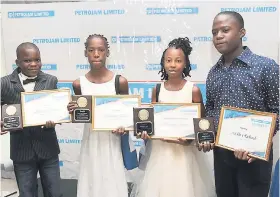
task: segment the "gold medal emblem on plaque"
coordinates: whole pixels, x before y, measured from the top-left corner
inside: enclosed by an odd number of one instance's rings
[[[87,99],[85,97],[81,97],[77,99],[77,103],[79,107],[86,107],[88,102],[87,103]]]
[[[15,106],[8,106],[6,109],[6,114],[12,116],[10,115],[14,115],[15,114],[17,110]]]
[[[199,121],[199,126],[201,130],[205,130],[209,129],[210,125],[210,122],[207,120],[205,119],[203,119]]]
[[[143,109],[139,111],[138,114],[139,119],[143,121],[148,119],[149,117],[149,112],[145,109]]]

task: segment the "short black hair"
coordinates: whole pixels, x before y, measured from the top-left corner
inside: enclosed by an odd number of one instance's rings
[[[40,52],[39,48],[38,47],[38,46],[33,43],[29,42],[25,42],[23,43],[22,43],[17,47],[16,52],[17,58],[18,60],[20,56],[20,52],[24,49],[32,49],[30,48],[38,50]]]
[[[219,15],[218,13],[216,17],[220,15],[229,15],[235,18],[235,19],[239,24],[241,29],[244,28],[244,20],[242,16],[238,12],[232,11],[222,11],[224,12],[220,12]]]
[[[86,40],[85,44],[84,42],[85,46],[85,49],[87,49],[89,40],[96,37],[103,39],[103,40],[105,44],[105,46],[107,49],[109,53],[109,47],[110,49],[109,43],[107,39],[104,35],[98,34],[92,34],[94,35],[89,35],[87,39]]]
[[[179,37],[180,38],[174,39],[168,44],[168,47],[163,53],[161,59],[161,70],[158,72],[161,73],[161,80],[168,80],[168,75],[165,70],[164,65],[164,60],[167,49],[173,47],[177,49],[181,48],[185,56],[185,60],[186,64],[183,70],[182,77],[184,78],[188,76],[190,76],[191,67],[189,57],[188,57],[190,54],[192,50],[191,43],[188,37],[183,38]]]

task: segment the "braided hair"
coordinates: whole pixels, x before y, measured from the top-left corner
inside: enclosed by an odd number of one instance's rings
[[[183,70],[182,75],[183,78],[190,76],[191,67],[189,57],[188,57],[190,54],[192,50],[192,48],[190,45],[191,43],[187,37],[183,38],[179,37],[180,38],[174,39],[170,42],[169,41],[168,47],[163,53],[161,59],[161,70],[158,72],[161,73],[161,80],[168,80],[168,75],[165,70],[164,66],[165,54],[168,48],[169,48],[173,47],[177,49],[181,48],[185,56],[185,60],[186,64]]]
[[[99,38],[103,39],[105,46],[108,51],[108,55],[110,53],[109,48],[110,48],[109,43],[107,39],[104,35],[98,34],[92,34],[94,35],[89,35],[87,39],[86,40],[85,44],[84,42],[85,48],[86,49],[88,48],[88,44],[91,39],[94,38]]]

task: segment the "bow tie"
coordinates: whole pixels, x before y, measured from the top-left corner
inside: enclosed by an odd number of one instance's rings
[[[35,82],[39,79],[37,77],[33,79],[29,79],[23,80],[23,85],[25,85],[32,82]]]

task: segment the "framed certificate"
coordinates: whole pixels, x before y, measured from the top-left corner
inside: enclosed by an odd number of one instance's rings
[[[201,105],[198,103],[192,103],[188,104],[184,103],[171,104],[167,103],[156,103],[152,105],[154,108],[154,124],[155,134],[151,137],[152,139],[167,138],[178,138],[180,137],[184,139],[195,139],[195,135],[193,123],[193,118],[201,118]]]
[[[71,116],[68,111],[67,108],[68,103],[71,101],[71,94],[69,89],[57,89],[55,90],[46,90],[30,92],[21,92],[22,117],[23,121],[23,127],[34,126],[45,125],[47,121],[52,121],[56,123],[62,123],[71,122]]]
[[[112,96],[93,96],[92,105],[92,130],[107,131],[115,129],[121,126],[125,127],[127,131],[128,130],[133,130],[133,107],[140,107],[141,103],[141,95],[114,95]]]
[[[268,161],[271,147],[272,139],[275,127],[277,115],[272,113],[249,110],[237,108],[229,107],[222,107],[217,134],[216,141],[216,146],[230,150],[234,151],[236,149],[242,149],[250,152],[249,156],[259,159]]]

